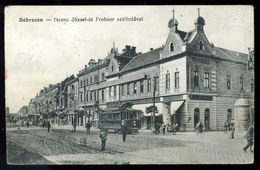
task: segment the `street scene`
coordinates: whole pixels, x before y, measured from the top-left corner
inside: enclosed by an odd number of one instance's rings
[[[123,142],[121,133],[117,134],[113,132],[108,132],[106,147],[105,151],[101,151],[101,141],[99,136],[100,130],[92,128],[88,135],[86,129],[80,128],[73,132],[73,127],[53,127],[50,133],[47,133],[47,128],[33,127],[22,127],[18,130],[14,127],[7,128],[7,159],[9,164],[231,164],[249,164],[254,162],[254,154],[248,150],[247,154],[242,149],[247,143],[242,134],[236,134],[234,139],[229,139],[229,134],[222,132],[205,132],[199,135],[194,132],[178,132],[175,134],[167,132],[163,135],[162,133],[157,135],[148,130],[142,131],[133,134],[127,135],[125,143]]]
[[[254,7],[242,6],[85,6],[78,7],[36,6],[6,6],[5,31],[6,35],[5,48],[5,69],[8,74],[5,81],[6,93],[6,140],[8,164],[16,165],[63,164],[174,164],[254,164],[255,91],[254,70]]]

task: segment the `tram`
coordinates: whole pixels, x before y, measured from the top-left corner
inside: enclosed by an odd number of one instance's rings
[[[117,133],[121,132],[122,123],[124,122],[128,128],[128,133],[136,133],[141,127],[141,123],[140,116],[142,112],[141,110],[138,110],[130,108],[126,108],[122,109],[107,109],[102,112],[101,113],[99,119],[99,127],[97,128],[104,129],[107,131],[110,130],[115,130],[113,131]]]

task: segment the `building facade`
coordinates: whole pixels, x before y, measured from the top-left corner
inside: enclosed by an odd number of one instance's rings
[[[206,24],[204,18],[199,15],[195,17],[194,26],[191,31],[186,32],[178,29],[178,22],[174,15],[173,10],[173,16],[168,23],[169,34],[164,45],[155,49],[151,48],[149,51],[142,54],[136,52],[136,47],[126,46],[121,53],[113,46],[106,57],[97,61],[91,59],[84,69],[80,70],[76,78],[74,76],[69,78],[60,83],[58,93],[57,101],[59,110],[64,111],[68,114],[68,122],[72,124],[75,114],[80,111],[84,113],[82,117],[77,118],[77,125],[84,126],[88,120],[94,126],[98,126],[99,114],[99,110],[118,107],[126,103],[132,103],[134,109],[143,110],[142,127],[146,129],[151,128],[153,115],[147,108],[151,106],[155,105],[157,109],[154,122],[164,123],[170,126],[177,125],[177,130],[184,131],[193,131],[199,121],[202,122],[206,130],[224,130],[224,121],[231,121],[237,117],[234,114],[234,106],[237,101],[242,98],[245,100],[249,108],[247,121],[253,122],[254,108],[254,50],[250,48],[248,54],[237,52],[214,46],[208,39],[204,31]],[[47,101],[48,95],[43,96],[40,91],[40,95],[36,97],[40,107]],[[37,106],[39,113],[43,109]]]

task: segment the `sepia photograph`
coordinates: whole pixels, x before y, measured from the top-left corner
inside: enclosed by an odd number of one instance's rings
[[[5,109],[6,131],[6,157],[8,165],[136,165],[216,164],[254,164],[255,81],[254,60],[254,7],[248,5],[140,5],[138,6],[5,6],[4,32],[5,68]]]

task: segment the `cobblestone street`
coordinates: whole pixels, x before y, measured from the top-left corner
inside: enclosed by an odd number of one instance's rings
[[[235,139],[228,139],[228,134],[221,132],[207,132],[202,135],[197,135],[193,132],[180,132],[175,135],[171,134],[161,135],[153,135],[149,130],[140,131],[139,133],[133,134],[127,136],[126,142],[122,142],[122,134],[108,133],[108,137],[106,150],[102,152],[100,151],[101,143],[99,136],[99,130],[92,128],[91,134],[86,134],[86,130],[78,127],[77,132],[72,132],[70,127],[53,127],[51,133],[48,134],[46,129],[36,127],[24,128],[19,131],[15,128],[7,128],[7,142],[21,147],[30,152],[38,154],[44,157],[42,164],[246,164],[253,163],[253,154],[249,152],[247,153],[243,152],[242,148],[246,143],[245,139],[242,138],[243,134],[236,134]],[[7,159],[10,160],[14,153],[12,151],[13,146],[7,145],[8,153]],[[87,146],[80,143],[81,138],[87,138]],[[22,162],[23,158],[15,158],[21,160],[16,162],[19,164],[27,164],[33,162]]]

